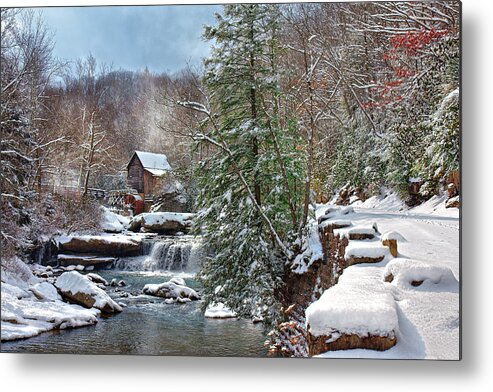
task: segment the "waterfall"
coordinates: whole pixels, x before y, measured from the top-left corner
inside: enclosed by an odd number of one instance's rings
[[[146,255],[134,258],[122,258],[115,263],[116,269],[132,270],[155,271],[176,271],[197,272],[202,258],[205,252],[204,252],[201,239],[193,236],[182,236],[180,237],[174,237],[156,238],[144,244],[143,254]]]

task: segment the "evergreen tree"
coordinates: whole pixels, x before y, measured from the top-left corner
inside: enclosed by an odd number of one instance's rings
[[[217,152],[201,163],[199,170],[199,207],[201,211],[197,219],[208,242],[215,253],[204,262],[201,276],[204,286],[205,302],[224,302],[241,316],[263,318],[267,321],[276,321],[278,308],[275,293],[280,284],[285,262],[290,253],[286,245],[295,233],[297,217],[294,205],[300,197],[293,196],[296,183],[303,176],[297,175],[303,168],[295,148],[296,141],[294,126],[282,126],[278,115],[279,75],[276,66],[279,49],[277,45],[277,29],[278,9],[275,5],[240,4],[224,6],[224,15],[217,15],[217,26],[206,28],[205,37],[216,42],[211,58],[206,61],[205,83],[209,93],[212,112],[202,139],[217,146]]]

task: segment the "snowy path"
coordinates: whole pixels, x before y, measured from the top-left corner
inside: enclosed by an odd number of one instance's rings
[[[356,225],[364,225],[376,222],[380,232],[397,231],[407,240],[398,242],[399,257],[423,261],[440,266],[448,266],[457,281],[449,281],[436,284],[426,281],[420,287],[400,286],[389,283],[387,284],[396,301],[399,322],[398,343],[388,351],[381,352],[361,349],[323,353],[321,357],[344,358],[359,358],[459,359],[459,283],[460,279],[459,218],[458,210],[446,210],[443,214],[414,212],[392,212],[374,209],[355,208],[355,213],[347,216]],[[380,280],[388,261],[370,265],[366,264],[356,265],[348,268],[364,268],[366,274]]]
[[[365,223],[376,222],[381,233],[393,230],[401,234],[406,240],[406,242],[399,242],[399,253],[404,257],[432,262],[441,262],[446,264],[453,272],[457,280],[460,280],[459,271],[459,225],[458,210],[450,211],[457,216],[442,216],[430,214],[424,214],[409,212],[391,212],[369,209],[361,209],[355,208],[356,214],[352,215],[350,219],[356,223]]]

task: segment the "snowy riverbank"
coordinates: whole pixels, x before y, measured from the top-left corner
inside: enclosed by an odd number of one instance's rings
[[[372,331],[378,334],[385,330],[394,331],[397,339],[395,346],[385,351],[378,351],[361,349],[330,351],[319,356],[334,358],[366,358],[459,359],[459,284],[460,280],[459,247],[459,209],[445,209],[442,200],[435,198],[414,209],[405,209],[399,201],[391,197],[387,200],[371,200],[354,207],[354,212],[343,216],[355,227],[370,227],[375,223],[380,233],[391,232],[399,233],[402,239],[398,241],[398,257],[394,258],[388,254],[378,263],[350,265],[344,271],[339,284],[328,290],[310,309],[307,321],[311,323],[318,334],[331,323],[352,332],[362,328],[364,333]],[[350,295],[352,303],[357,302],[359,293],[366,298],[360,298],[363,302],[374,296],[368,305],[360,308],[352,306],[339,312],[333,301]],[[374,245],[371,240],[350,241],[349,252],[355,252]],[[377,295],[383,296],[390,317],[382,317],[376,302]],[[317,210],[317,216],[323,215],[328,205],[320,205]],[[392,308],[395,308],[398,323],[394,323]],[[357,320],[361,321],[358,325],[354,325]]]

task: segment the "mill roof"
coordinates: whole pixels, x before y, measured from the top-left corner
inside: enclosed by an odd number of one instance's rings
[[[149,171],[153,175],[159,176],[172,169],[168,162],[165,154],[160,154],[140,151],[136,151],[127,165],[127,168],[136,154],[142,164],[145,170]]]

